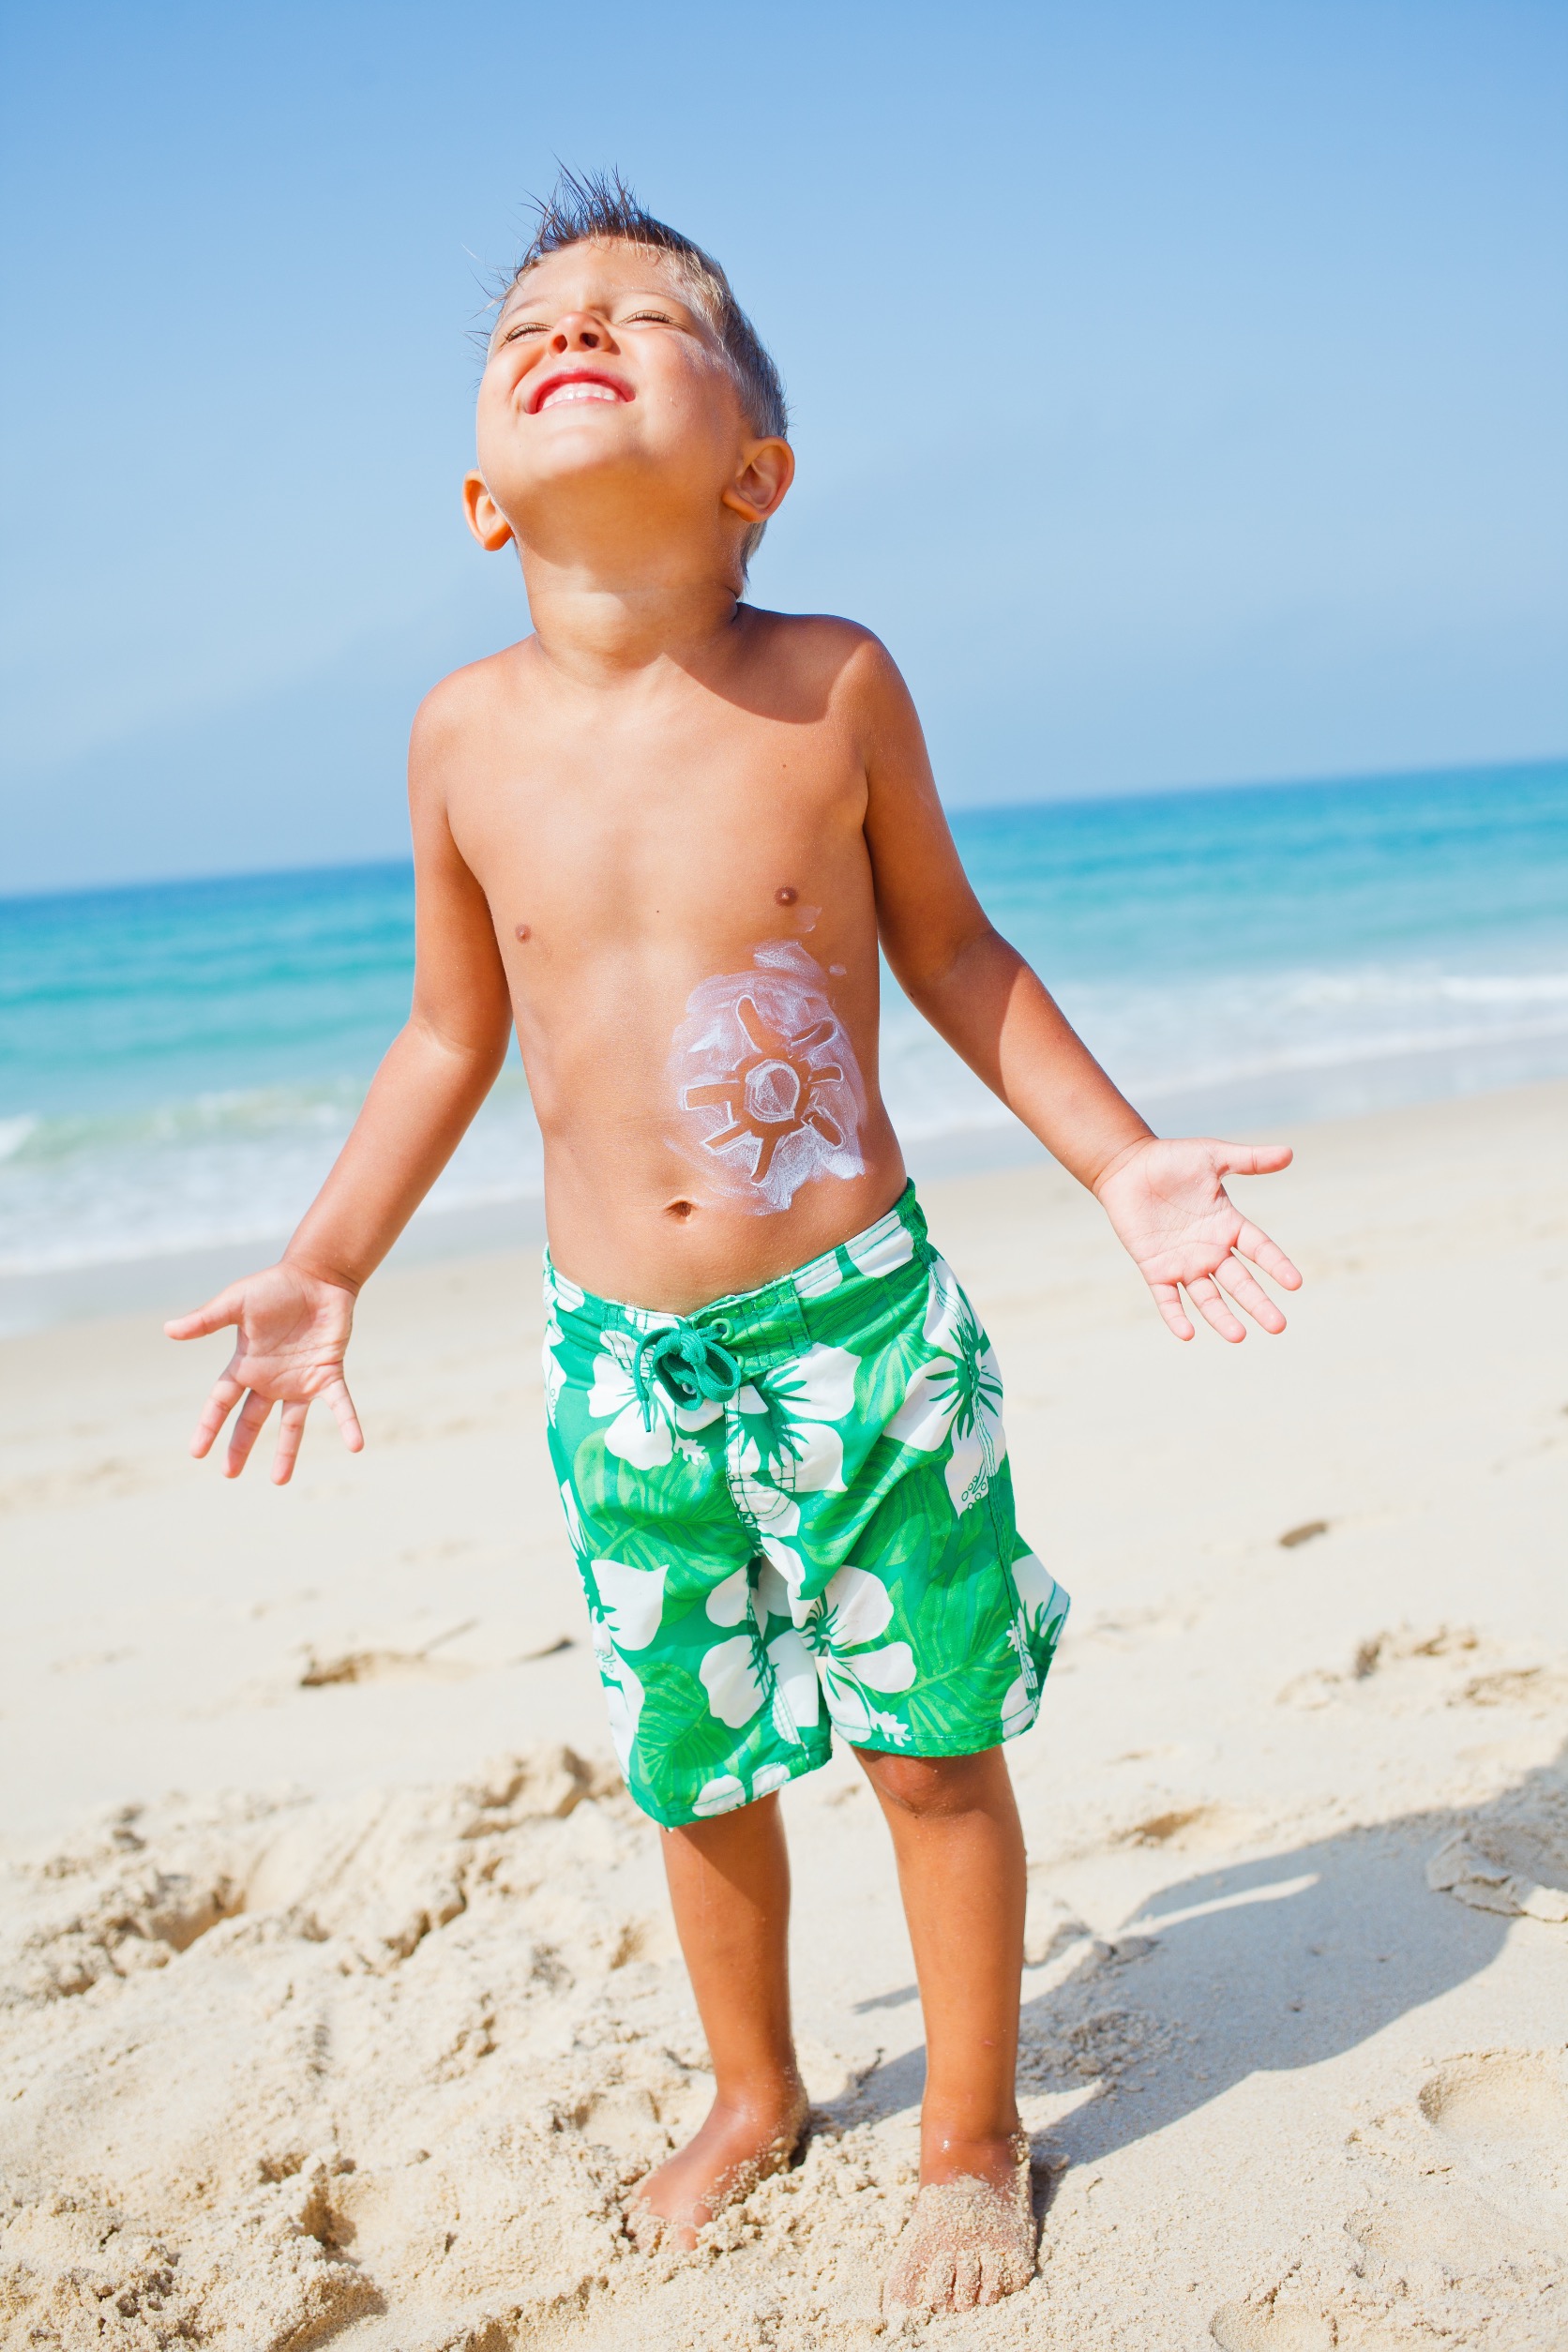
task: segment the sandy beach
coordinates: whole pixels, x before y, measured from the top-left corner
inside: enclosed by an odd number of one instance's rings
[[[796,1867],[795,1985],[814,2127],[802,2162],[723,2218],[695,2256],[640,2254],[621,2226],[625,2190],[703,2110],[702,2045],[666,1917],[655,1836],[619,1789],[542,1434],[536,1259],[520,1251],[387,1270],[364,1297],[353,1370],[369,1448],[353,1461],[321,1421],[292,1489],[224,1482],[184,1448],[220,1346],[174,1349],[152,1315],[68,1325],[2,1345],[4,1874],[0,1952],[0,2339],[8,2346],[464,2352],[563,2344],[601,2352],[853,2352],[885,2340],[879,2276],[913,2194],[921,2021],[884,1833],[848,1755],[784,1798]],[[1021,2088],[1044,2231],[1033,2285],[994,2310],[905,2328],[943,2347],[1271,2352],[1440,2345],[1538,2352],[1568,2343],[1568,1417],[1567,1084],[1548,1085],[1301,1130],[1296,1167],[1248,1199],[1307,1275],[1283,1341],[1171,1343],[1091,1201],[1047,1165],[933,1184],[927,1210],[1002,1356],[1021,1524],[1076,1602],[1040,1726],[1011,1751],[1032,1857]]]

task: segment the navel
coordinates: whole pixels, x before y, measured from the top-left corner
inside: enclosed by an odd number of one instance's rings
[[[666,1213],[683,1222],[693,1214],[696,1205],[690,1199],[679,1199],[666,1205]]]

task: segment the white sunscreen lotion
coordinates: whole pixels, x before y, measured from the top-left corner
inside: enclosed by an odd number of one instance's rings
[[[710,977],[693,991],[674,1040],[670,1072],[682,1115],[678,1141],[686,1157],[699,1161],[716,1188],[761,1214],[788,1208],[802,1185],[820,1177],[856,1177],[865,1171],[858,1138],[866,1109],[864,1086],[851,1042],[828,998],[823,972],[803,948],[792,942],[768,942],[754,950],[752,970]]]

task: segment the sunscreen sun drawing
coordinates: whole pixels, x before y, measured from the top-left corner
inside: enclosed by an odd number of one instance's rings
[[[686,1020],[677,1032],[671,1071],[681,1109],[689,1115],[679,1141],[688,1157],[700,1155],[716,1187],[762,1214],[788,1206],[802,1184],[821,1175],[852,1176],[864,1170],[856,1141],[866,1098],[852,1047],[826,994],[824,975],[795,942],[770,942],[756,950],[751,971],[719,975],[701,984],[688,1001]]]
[[[830,1018],[820,1020],[796,1036],[786,1036],[767,1023],[750,998],[741,998],[736,1007],[737,1017],[756,1050],[724,1079],[686,1089],[686,1107],[722,1105],[732,1123],[704,1139],[707,1151],[719,1152],[745,1137],[754,1138],[761,1147],[751,1174],[758,1184],[766,1178],[778,1147],[788,1136],[810,1125],[834,1147],[843,1143],[843,1132],[818,1097],[825,1086],[843,1078],[841,1066],[833,1063],[815,1067],[805,1057],[812,1048],[830,1041],[837,1025]]]

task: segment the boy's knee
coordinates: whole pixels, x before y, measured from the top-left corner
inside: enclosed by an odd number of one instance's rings
[[[992,1751],[980,1756],[932,1758],[857,1749],[858,1759],[884,1801],[918,1817],[938,1818],[970,1811],[984,1802]]]

